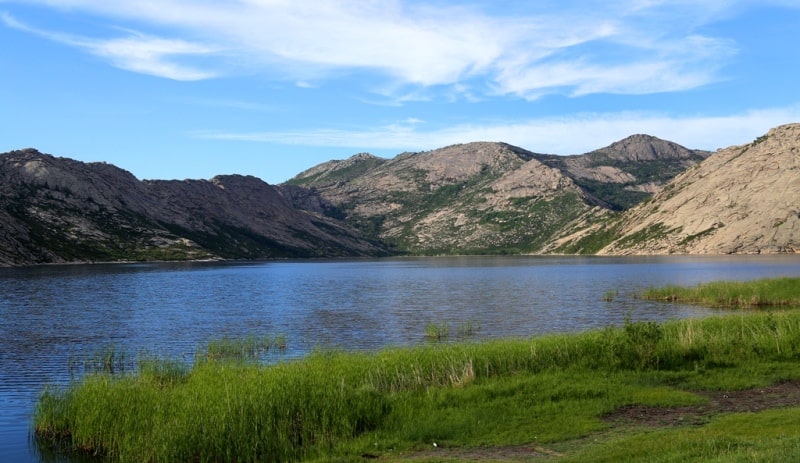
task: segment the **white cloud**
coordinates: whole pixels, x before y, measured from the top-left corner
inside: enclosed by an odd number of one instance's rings
[[[196,56],[212,54],[217,51],[210,47],[177,39],[164,39],[143,34],[128,30],[128,37],[109,39],[95,39],[63,33],[50,32],[27,25],[6,13],[1,13],[0,18],[6,26],[31,33],[59,43],[83,49],[94,55],[107,59],[113,66],[130,71],[181,81],[201,80],[215,77],[216,73],[177,63],[178,56]]]
[[[605,146],[633,134],[644,133],[675,142],[690,148],[711,150],[751,141],[776,126],[800,120],[800,104],[791,107],[759,110],[724,116],[696,116],[678,117],[652,113],[639,113],[635,112],[583,114],[557,118],[546,118],[507,123],[459,125],[435,130],[418,130],[421,122],[411,119],[372,130],[354,131],[325,129],[306,131],[253,132],[242,133],[228,132],[200,132],[192,135],[198,138],[296,145],[353,148],[355,152],[371,149],[405,151],[420,151],[473,141],[503,141],[535,152],[555,154],[579,154]]]
[[[95,55],[106,58],[116,67],[130,71],[182,81],[188,81],[201,80],[216,77],[216,73],[176,63],[175,56],[195,56],[213,53],[214,49],[201,45],[178,40],[164,39],[140,35],[125,38],[100,41],[88,40],[81,40],[75,43],[88,50]]]
[[[383,75],[393,96],[413,94],[408,87],[448,86],[446,94],[469,87],[463,98],[477,99],[476,91],[532,97],[554,92],[576,95],[603,92],[639,94],[689,89],[719,80],[718,69],[730,58],[732,47],[720,45],[725,41],[711,37],[695,40],[685,18],[704,18],[727,8],[728,2],[668,2],[633,0],[610,2],[565,2],[562,11],[532,12],[526,16],[512,17],[468,7],[422,5],[398,0],[319,0],[312,3],[281,0],[196,1],[172,0],[31,0],[27,1],[67,11],[84,11],[158,31],[169,30],[171,35],[182,34],[192,39],[166,39],[154,32],[122,38],[88,39],[38,32],[44,36],[88,50],[123,69],[181,80],[211,78],[217,73],[180,63],[183,56],[213,55],[229,74],[231,62],[295,82],[315,82],[331,73],[367,71]],[[463,85],[479,78],[485,85]]]

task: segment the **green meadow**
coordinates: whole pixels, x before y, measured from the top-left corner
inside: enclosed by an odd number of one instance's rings
[[[174,360],[142,357],[134,371],[114,374],[103,370],[87,374],[64,387],[49,387],[41,393],[33,422],[38,444],[64,452],[100,455],[114,462],[145,462],[414,461],[431,462],[454,461],[665,462],[800,461],[800,399],[789,386],[800,380],[800,311],[783,306],[800,305],[800,278],[724,284],[739,287],[736,292],[713,296],[716,305],[759,307],[755,310],[733,310],[725,316],[658,323],[629,320],[622,326],[574,334],[475,342],[433,343],[413,348],[389,348],[373,352],[318,351],[304,358],[265,365],[256,361],[259,352],[286,344],[282,338],[213,341],[190,365]],[[695,295],[666,296],[653,290],[642,297],[709,304],[709,300]],[[735,407],[720,407],[715,399],[741,396]],[[759,399],[759,391],[775,395],[775,400],[762,400],[748,409],[746,401]],[[427,328],[429,338],[437,338],[443,329]]]

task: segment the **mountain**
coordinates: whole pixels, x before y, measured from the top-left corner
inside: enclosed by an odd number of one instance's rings
[[[677,144],[648,135],[636,134],[605,147],[582,155],[570,156],[550,156],[545,162],[564,171],[585,191],[604,201],[603,206],[616,210],[625,210],[648,198],[678,174],[708,157],[710,152],[699,150],[691,150]]]
[[[595,237],[615,228],[614,239],[600,250],[600,254],[711,254],[800,252],[800,123],[776,127],[750,144],[719,150],[703,162],[679,175],[649,201],[630,210],[615,224],[598,228]]]
[[[30,149],[0,154],[0,264],[6,265],[84,261],[239,258],[381,255],[387,251],[379,245],[362,239],[356,231],[339,221],[323,215],[295,208],[284,190],[267,184],[255,177],[223,176],[207,180],[165,181],[140,181],[127,171],[106,163],[86,163],[45,154]]]
[[[384,159],[363,153],[346,160],[327,162],[299,174],[286,184],[308,189],[336,208],[337,215],[369,237],[387,242],[397,252],[418,254],[485,253],[543,253],[558,238],[603,219],[613,211],[625,209],[650,196],[678,173],[708,156],[707,152],[689,150],[673,143],[643,135],[635,135],[605,148],[582,155],[564,156],[538,154],[504,143],[479,142],[455,145],[431,151],[401,154],[392,159]]]
[[[536,153],[504,143],[474,142],[384,159],[365,153],[315,166],[281,185],[270,185],[252,176],[228,175],[205,180],[139,180],[127,171],[106,163],[85,163],[40,153],[31,149],[0,154],[0,265],[125,260],[245,259],[282,257],[530,253],[591,254],[631,254],[799,252],[800,242],[800,123],[778,127],[749,144],[710,152],[693,150],[647,135],[635,135],[586,154],[565,156]]]

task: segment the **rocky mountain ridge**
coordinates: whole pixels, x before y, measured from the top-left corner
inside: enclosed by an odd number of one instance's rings
[[[339,208],[343,217],[352,225],[368,235],[391,244],[397,250],[414,254],[486,253],[521,253],[541,252],[559,236],[598,220],[611,211],[630,207],[658,190],[677,173],[707,157],[707,152],[690,150],[670,142],[644,135],[634,135],[609,146],[583,155],[561,156],[534,153],[505,143],[478,142],[455,145],[427,152],[405,153],[389,160],[361,154],[346,160],[327,162],[299,174],[287,183],[310,189],[323,199]]]
[[[85,163],[40,153],[32,149],[0,154],[0,265],[131,260],[250,259],[282,257],[529,253],[584,254],[627,254],[800,252],[800,123],[775,128],[752,143],[711,152],[692,150],[651,136],[635,135],[584,155],[562,156],[535,153],[504,143],[475,142],[385,159],[365,153],[315,166],[282,185],[270,185],[252,176],[230,175],[204,180],[139,180],[126,170],[104,163]]]
[[[216,177],[210,180],[163,181],[140,181],[127,171],[106,163],[86,163],[52,156],[30,149],[0,154],[0,265],[85,261],[244,258],[381,255],[387,252],[380,245],[363,240],[357,232],[335,219],[295,208],[280,188],[269,185],[256,178],[236,175]]]

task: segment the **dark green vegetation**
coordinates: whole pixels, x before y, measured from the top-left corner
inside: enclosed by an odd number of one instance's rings
[[[581,236],[566,242],[555,248],[552,252],[560,254],[580,254],[584,255],[591,254],[595,254],[603,248],[611,243],[618,237],[619,227],[618,221],[612,218],[604,223],[600,223],[597,227],[591,228],[588,231],[584,228]]]
[[[631,208],[643,201],[651,197],[651,194],[643,192],[629,190],[630,185],[622,183],[610,183],[587,179],[577,179],[576,184],[595,197],[601,200],[601,204],[606,206],[613,210],[618,211],[626,210]]]
[[[800,278],[788,278],[765,279],[753,282],[726,281],[705,283],[692,287],[684,287],[672,286],[650,289],[644,293],[643,297],[649,299],[700,304],[706,306],[731,308],[780,307],[800,307]]]
[[[554,335],[531,339],[431,345],[366,353],[317,352],[301,360],[265,365],[226,352],[240,352],[242,346],[275,346],[273,338],[240,343],[228,340],[216,355],[199,355],[190,369],[171,361],[147,359],[134,374],[90,374],[64,388],[49,388],[42,393],[34,418],[38,442],[110,456],[114,461],[360,461],[377,457],[389,461],[456,461],[480,454],[490,461],[552,459],[571,462],[622,461],[672,462],[683,461],[788,461],[800,459],[800,390],[787,401],[774,397],[764,402],[791,408],[742,413],[747,408],[716,411],[710,397],[758,387],[764,395],[767,386],[800,380],[800,311],[739,313],[721,317],[663,323],[626,321],[625,326],[569,335]],[[789,287],[795,299],[800,291],[795,279],[776,285],[769,279],[749,284],[765,300]],[[624,419],[625,415],[665,417],[676,410],[683,410],[670,426]]]
[[[610,166],[618,169],[633,176],[634,180],[616,183],[612,182],[604,182],[582,178],[577,178],[575,182],[586,191],[607,204],[611,209],[620,211],[628,209],[651,197],[650,193],[635,190],[638,185],[651,183],[659,185],[663,185],[686,169],[690,164],[702,161],[704,157],[696,154],[682,163],[671,160],[625,161],[599,158],[595,158],[590,165],[594,167],[605,166]]]
[[[622,248],[627,248],[653,240],[661,239],[674,230],[668,230],[664,225],[659,223],[648,227],[627,236],[619,240],[619,246]]]
[[[516,206],[514,210],[487,213],[480,217],[480,222],[492,227],[498,232],[498,236],[516,236],[516,239],[502,239],[496,249],[488,249],[495,252],[506,250],[515,253],[534,252],[541,249],[553,236],[557,236],[572,221],[585,212],[584,206],[576,193],[568,192],[553,198],[544,199],[540,198],[516,198],[512,203]]]

